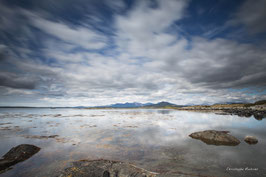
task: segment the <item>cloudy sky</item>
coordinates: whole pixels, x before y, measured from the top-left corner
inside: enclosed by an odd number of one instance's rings
[[[152,102],[167,101],[178,104],[207,104],[227,102],[251,102],[266,98],[266,0],[260,0],[143,0],[26,0],[0,0],[0,106],[77,106],[81,105],[86,106],[105,105],[118,102]]]

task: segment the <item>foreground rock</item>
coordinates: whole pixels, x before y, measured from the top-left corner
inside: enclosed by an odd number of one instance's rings
[[[246,143],[251,144],[257,144],[258,142],[257,138],[252,136],[246,136],[244,140]]]
[[[71,167],[67,168],[57,176],[62,177],[182,177],[186,176],[203,177],[209,177],[198,173],[184,172],[175,170],[161,173],[157,173],[151,172],[141,168],[135,166],[131,164],[117,161],[113,161],[101,159],[97,160],[83,160],[75,162],[73,164]]]
[[[207,131],[196,132],[189,135],[191,137],[195,139],[198,139],[202,141],[207,144],[212,145],[220,145],[235,146],[239,144],[240,142],[238,139],[233,136],[229,134],[228,135],[229,131],[223,131],[209,130],[205,130]]]
[[[4,170],[10,167],[11,166],[28,159],[29,158],[38,152],[39,152],[40,148],[36,146],[27,144],[22,144],[15,147],[14,147],[5,154],[0,161],[0,170]]]
[[[84,160],[78,161],[73,163],[73,166],[66,169],[64,171],[61,175],[58,176],[62,177],[66,177],[70,176],[75,177],[134,177],[151,177],[156,176],[156,173],[150,172],[127,163],[115,161],[105,160],[100,159],[102,160]]]

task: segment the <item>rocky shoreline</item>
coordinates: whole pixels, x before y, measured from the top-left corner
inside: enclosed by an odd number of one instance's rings
[[[177,110],[193,111],[216,112],[217,114],[230,115],[237,115],[241,117],[249,117],[254,116],[254,118],[258,120],[263,120],[261,119],[266,118],[266,104],[262,104],[264,105],[259,105],[251,106],[247,107],[247,106],[221,105],[203,106],[193,106],[178,108]]]
[[[244,109],[231,109],[227,110],[222,110],[226,113],[228,113],[232,115],[237,115],[241,117],[249,117],[254,116],[254,118],[258,120],[263,120],[261,119],[266,118],[266,111],[262,110],[258,110]]]

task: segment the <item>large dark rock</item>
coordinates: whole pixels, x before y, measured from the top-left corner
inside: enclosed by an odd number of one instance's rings
[[[38,152],[39,152],[40,148],[36,146],[27,144],[23,144],[16,146],[9,150],[0,160],[0,170],[4,170],[10,167],[11,166],[28,159],[29,158]]]
[[[76,177],[151,177],[156,176],[156,173],[150,172],[127,163],[116,161],[105,160],[101,159],[102,160],[83,160],[75,162],[74,162],[72,166],[64,170],[60,176],[61,177],[69,177],[67,176]]]
[[[207,144],[212,145],[220,145],[235,146],[239,144],[240,142],[238,139],[233,136],[229,134],[228,135],[229,131],[223,131],[209,130],[205,130],[207,131],[196,132],[189,135],[191,137],[195,139],[198,139],[202,141]]]

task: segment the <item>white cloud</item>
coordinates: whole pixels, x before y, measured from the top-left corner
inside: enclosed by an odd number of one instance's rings
[[[102,34],[100,34],[86,27],[81,26],[71,27],[66,24],[62,22],[56,22],[48,20],[34,14],[28,13],[27,13],[30,17],[32,23],[31,24],[43,31],[57,38],[62,40],[67,43],[76,45],[85,49],[100,49],[106,46],[107,38]]]
[[[117,37],[116,41],[119,47],[123,50],[127,50],[132,54],[138,56],[143,56],[146,52],[150,53],[155,52],[162,47],[168,46],[176,40],[176,36],[164,32],[174,21],[178,20],[182,17],[184,9],[186,6],[186,1],[181,1],[170,0],[166,1],[157,1],[158,5],[158,8],[151,8],[147,1],[141,1],[125,16],[116,16]]]

